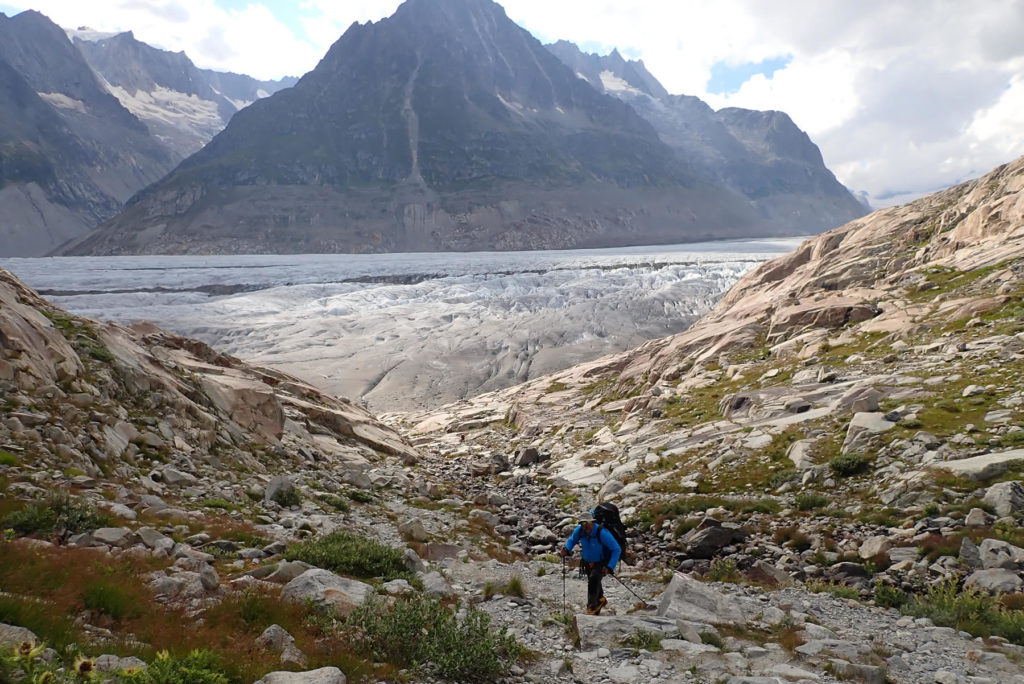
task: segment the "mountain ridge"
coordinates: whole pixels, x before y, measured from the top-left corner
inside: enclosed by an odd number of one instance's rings
[[[40,13],[30,10],[11,17],[0,14],[0,60],[6,70],[0,108],[0,250],[5,256],[41,256],[70,239],[88,232],[98,223],[114,215],[135,192],[159,178],[223,127],[229,113],[245,102],[247,77],[197,70],[186,57],[149,48],[127,36],[114,36],[98,43],[73,43],[66,32]],[[183,78],[196,84],[195,90],[216,99],[219,104],[158,86],[153,92],[133,91],[132,96],[109,81],[123,82],[116,74],[132,74],[143,82],[170,81],[174,75],[167,72],[171,63],[185,72]],[[95,67],[115,70],[108,81],[82,54],[98,45],[115,45],[126,42],[130,50],[108,50],[108,59]],[[148,68],[163,60],[163,77],[154,78]],[[235,96],[235,103],[210,89],[217,86]],[[250,88],[271,87],[265,81]]]
[[[137,195],[121,216],[66,249],[68,254],[422,251],[588,247],[681,242],[728,237],[793,234],[818,221],[817,229],[862,211],[846,190],[846,210],[829,205],[763,210],[709,174],[699,174],[660,139],[654,127],[625,102],[594,89],[489,0],[447,0],[430,4],[409,0],[386,20],[350,26],[313,70],[292,89],[252,107],[168,177]]]

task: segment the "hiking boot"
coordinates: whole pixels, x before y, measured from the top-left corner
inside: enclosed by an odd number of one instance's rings
[[[600,609],[592,609],[588,607],[585,611],[587,615],[597,615]]]
[[[599,599],[597,607],[596,607],[593,612],[594,615],[599,615],[602,609],[607,603],[607,599],[603,596]]]

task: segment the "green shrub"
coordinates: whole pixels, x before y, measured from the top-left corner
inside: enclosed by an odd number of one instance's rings
[[[112,518],[105,514],[98,513],[92,504],[84,499],[70,495],[64,492],[57,492],[49,495],[44,501],[31,503],[19,510],[10,513],[5,520],[4,525],[23,535],[62,532],[73,534],[89,532],[112,523]]]
[[[355,502],[365,504],[372,503],[375,499],[374,495],[369,492],[361,490],[350,490],[345,493],[349,499]]]
[[[941,399],[935,402],[935,407],[950,413],[958,413],[962,411],[954,399]]]
[[[1008,433],[1000,437],[1001,446],[1008,447],[1015,447],[1024,445],[1024,430],[1016,430]]]
[[[337,531],[330,534],[289,545],[284,554],[287,560],[300,560],[343,575],[366,579],[381,577],[386,581],[399,578],[412,579],[412,574],[404,568],[402,551],[347,531]]]
[[[955,580],[948,580],[942,584],[931,586],[926,595],[916,597],[901,608],[902,613],[916,617],[929,617],[936,625],[955,628],[979,637],[1001,636],[1017,644],[1024,644],[1024,611],[1007,608],[994,598],[977,589],[971,588],[959,589]]]
[[[713,560],[708,571],[704,574],[703,579],[709,581],[730,582],[734,583],[739,581],[742,577],[733,559],[717,559]]]
[[[372,595],[346,619],[345,628],[349,642],[358,650],[373,658],[400,667],[427,671],[444,679],[476,682],[493,681],[507,674],[512,664],[523,655],[523,650],[513,637],[490,631],[490,615],[470,606],[459,618],[432,597],[417,594],[389,605]]]
[[[19,465],[19,460],[16,455],[6,451],[0,449],[0,466],[9,466],[13,467]]]
[[[878,582],[876,585],[874,593],[874,601],[876,605],[888,608],[900,608],[905,605],[910,601],[910,595],[897,588]]]
[[[222,668],[216,655],[206,650],[194,650],[184,657],[173,657],[165,651],[158,654],[146,669],[124,677],[125,681],[131,684],[230,684],[231,680]]]
[[[286,486],[279,489],[272,495],[271,500],[278,504],[283,508],[289,508],[300,505],[302,500],[301,496],[297,488],[293,486]]]
[[[829,464],[832,471],[837,477],[847,477],[865,472],[868,468],[870,464],[870,459],[866,455],[860,454],[847,454],[837,456],[830,460]]]
[[[232,511],[237,509],[237,506],[233,503],[222,498],[212,498],[204,500],[203,506],[213,508],[215,508],[227,511]]]
[[[708,631],[703,631],[699,633],[702,643],[713,646],[720,649],[724,648],[724,642],[720,635],[714,632]]]
[[[348,501],[334,494],[321,494],[318,498],[324,503],[332,507],[339,512],[350,512],[351,507]]]
[[[825,496],[814,493],[799,493],[795,498],[795,502],[797,510],[802,511],[806,511],[820,509],[826,506],[829,502]]]

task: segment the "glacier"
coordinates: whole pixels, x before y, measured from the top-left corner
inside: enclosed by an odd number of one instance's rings
[[[8,258],[0,263],[57,305],[79,315],[128,323],[146,319],[168,330],[202,340],[227,353],[297,375],[333,393],[360,401],[378,413],[434,407],[489,390],[494,390],[684,330],[711,307],[742,274],[762,262],[796,248],[803,237],[590,250],[466,253]]]

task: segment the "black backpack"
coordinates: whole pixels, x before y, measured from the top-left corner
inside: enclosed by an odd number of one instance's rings
[[[595,522],[610,532],[620,547],[622,552],[620,558],[621,562],[632,565],[632,554],[627,554],[627,543],[626,528],[621,519],[617,506],[611,503],[606,502],[598,505],[593,509],[593,514]]]

